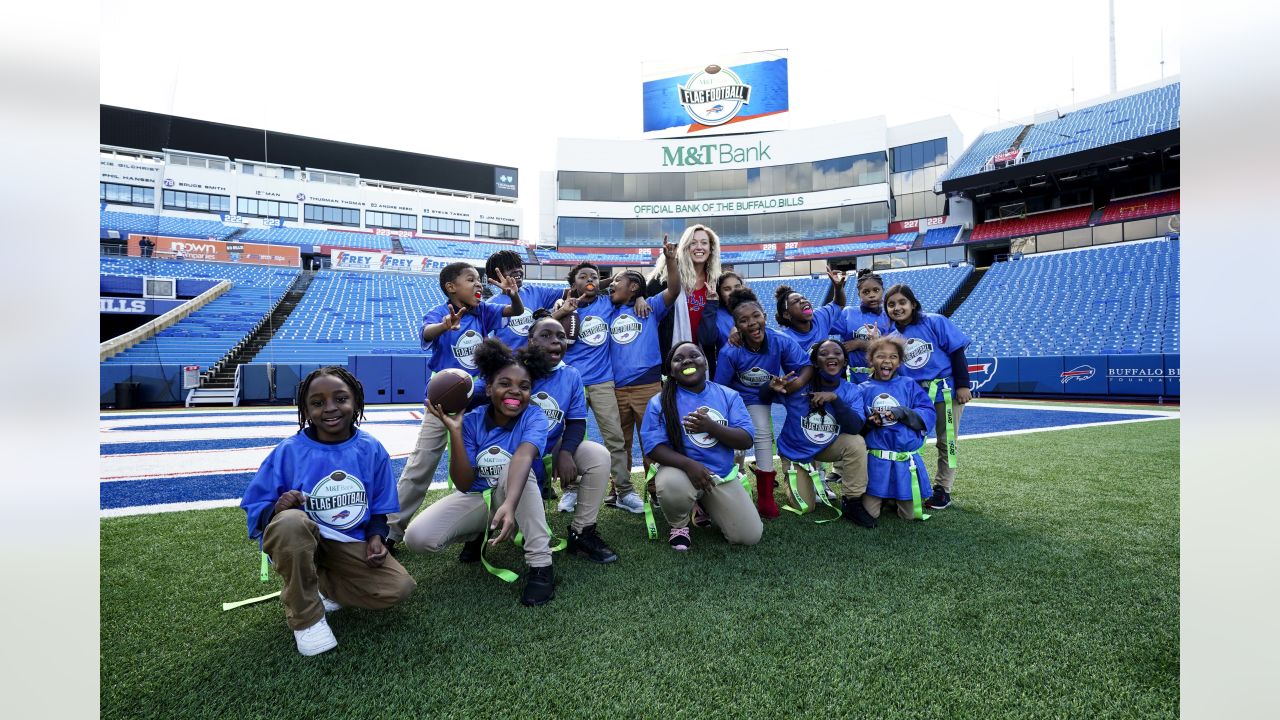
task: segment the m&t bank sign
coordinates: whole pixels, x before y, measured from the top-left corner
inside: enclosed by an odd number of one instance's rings
[[[678,166],[682,167],[697,166],[734,165],[772,160],[770,153],[770,146],[760,140],[753,146],[741,147],[728,143],[717,143],[698,145],[661,146],[663,167]]]

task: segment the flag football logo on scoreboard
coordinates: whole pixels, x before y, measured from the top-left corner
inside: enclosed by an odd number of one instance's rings
[[[742,108],[750,102],[751,86],[746,84],[731,69],[712,64],[689,77],[686,83],[676,88],[680,103],[693,121],[706,126],[717,126],[728,122],[738,115]]]

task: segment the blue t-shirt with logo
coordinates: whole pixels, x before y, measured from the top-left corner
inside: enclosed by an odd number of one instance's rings
[[[707,408],[707,414],[714,420],[729,427],[745,429],[752,437],[756,432],[741,395],[729,388],[712,382],[706,382],[702,393],[696,393],[682,387],[677,387],[675,401],[679,419],[701,408]],[[683,435],[684,455],[704,465],[707,469],[723,478],[728,476],[734,465],[734,450],[722,444],[708,433],[691,434],[680,425]],[[660,444],[665,444],[674,450],[667,433],[662,406],[662,394],[660,393],[649,400],[641,426],[641,440],[645,448],[653,448]]]
[[[533,312],[539,309],[552,309],[553,305],[563,294],[564,289],[525,284],[518,291],[525,310],[522,314],[502,319],[494,335],[514,351],[527,344],[529,332],[533,323]],[[510,305],[510,299],[504,292],[500,292],[485,302],[500,307]]]
[[[502,306],[486,303],[482,303],[460,315],[460,323],[458,329],[446,331],[431,342],[421,341],[421,333],[427,326],[441,322],[449,313],[447,302],[432,309],[424,316],[419,331],[422,350],[432,350],[428,366],[432,373],[451,368],[462,369],[474,378],[479,374],[474,355],[477,347],[485,337],[496,330],[503,319]]]
[[[930,381],[937,378],[949,378],[951,374],[951,363],[949,355],[956,350],[967,347],[971,340],[950,319],[940,314],[918,313],[919,320],[900,331],[895,328],[893,332],[906,339],[907,347],[899,373],[917,381]]]
[[[810,389],[806,389],[782,396],[781,402],[786,407],[786,417],[777,441],[778,450],[781,456],[796,462],[810,462],[841,434],[841,428],[830,408],[825,405],[815,411],[810,405]],[[862,395],[858,387],[842,379],[831,391],[861,420],[865,420]]]
[[[566,352],[564,361],[577,369],[581,374],[584,385],[589,386],[612,381],[613,375],[609,346],[610,338],[610,322],[615,308],[608,294],[600,294],[591,304],[578,307],[579,328],[577,340]]]
[[[898,452],[914,452],[921,448],[926,438],[926,432],[917,431],[895,419],[888,410],[895,407],[910,409],[919,415],[926,428],[933,427],[936,420],[934,406],[918,383],[900,373],[889,381],[869,380],[861,384],[864,411],[867,417],[877,413],[884,419],[880,427],[869,423],[864,426],[864,437],[868,448]],[[867,493],[875,497],[911,500],[910,464],[906,462],[882,459],[873,454],[868,457],[868,486]],[[929,479],[923,459],[917,454],[914,458],[921,497],[926,499],[931,493]]]
[[[585,389],[580,374],[576,369],[561,362],[550,375],[533,382],[531,394],[531,405],[541,409],[548,420],[548,431],[545,445],[547,453],[553,450],[564,432],[566,420],[586,420],[588,411],[585,396]]]
[[[376,438],[357,427],[352,437],[345,442],[330,444],[311,439],[301,430],[275,447],[263,462],[247,488],[240,505],[246,512],[250,537],[261,540],[263,514],[271,512],[277,500],[287,491],[299,490],[308,497],[301,508],[317,525],[322,536],[340,542],[363,542],[368,524],[373,515],[388,515],[399,511],[398,495],[388,452]]]
[[[521,414],[504,428],[496,425],[488,418],[492,406],[488,404],[469,410],[464,417],[462,430],[464,449],[475,470],[475,480],[466,492],[479,492],[496,486],[520,444],[526,442],[535,446],[535,463],[545,452],[547,446],[548,426],[546,415],[536,406],[530,403]]]
[[[810,352],[815,344],[830,337],[835,332],[844,308],[834,303],[830,303],[814,310],[811,317],[811,330],[807,333],[802,333],[793,328],[785,327],[780,328],[783,333],[794,339],[806,355]]]
[[[642,319],[636,315],[634,304],[617,306],[610,322],[610,356],[615,384],[618,388],[660,381],[662,360],[659,342],[659,325],[670,311],[670,306],[666,304],[663,292],[647,299],[652,310],[648,317]]]
[[[893,330],[894,326],[882,307],[879,313],[869,312],[859,305],[845,308],[834,331],[845,341],[856,339],[869,340],[890,334]],[[870,378],[871,372],[869,365],[869,359],[863,350],[849,352],[849,366],[851,379],[855,383],[861,383]]]
[[[729,387],[740,393],[744,402],[748,405],[763,404],[759,396],[761,391],[768,388],[770,376],[778,376],[798,370],[809,363],[808,357],[793,339],[772,328],[765,328],[766,339],[763,351],[757,354],[744,346],[725,345],[718,355],[716,367],[715,382]]]

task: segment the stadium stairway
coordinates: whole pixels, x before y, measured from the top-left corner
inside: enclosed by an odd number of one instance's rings
[[[399,237],[391,234],[390,239],[392,246],[392,252],[399,254],[406,254],[404,247],[399,238]]]
[[[201,387],[193,394],[193,398],[203,399],[226,398],[228,390],[236,389],[236,376],[239,365],[251,362],[294,310],[305,294],[316,272],[304,269],[269,315],[264,318],[249,336],[215,364],[202,380]],[[187,405],[213,403],[199,403],[189,400]]]
[[[982,277],[990,270],[990,267],[977,268],[968,276],[943,308],[940,314],[949,317],[954,313],[969,296],[977,286]]]
[[[224,242],[228,242],[235,241],[249,229],[246,227],[241,227],[232,232],[231,234],[222,239]]]

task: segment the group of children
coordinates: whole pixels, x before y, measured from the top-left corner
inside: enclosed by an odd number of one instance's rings
[[[964,334],[943,316],[924,313],[908,285],[897,285],[886,291],[875,273],[858,274],[858,305],[844,308],[843,275],[831,271],[833,302],[819,308],[785,285],[776,292],[777,331],[767,326],[763,304],[734,272],[717,277],[719,352],[710,359],[698,343],[676,340],[661,358],[657,328],[681,291],[673,244],[663,243],[669,285],[662,293],[644,299],[645,277],[632,270],[604,279],[596,266],[584,262],[570,270],[567,291],[522,285],[522,264],[515,253],[495,253],[485,271],[502,293],[486,301],[477,269],[464,262],[448,265],[439,278],[448,301],[425,315],[420,334],[433,372],[458,368],[474,378],[470,407],[454,416],[428,404],[413,452],[393,488],[387,451],[357,425],[364,413],[361,384],[341,367],[320,368],[303,381],[298,392],[299,432],[272,450],[242,500],[250,530],[285,581],[282,596],[299,651],[310,656],[337,645],[323,614],[345,605],[380,609],[400,601],[414,589],[413,580],[389,552],[399,543],[416,552],[435,552],[462,542],[461,562],[478,563],[508,582],[518,576],[487,561],[485,549],[512,539],[522,547],[527,568],[521,602],[538,606],[554,598],[553,552],[560,549],[599,564],[619,559],[595,528],[603,504],[642,514],[657,505],[669,526],[670,547],[689,551],[692,526],[715,525],[730,544],[753,545],[763,536],[763,520],[779,515],[774,489],[781,470],[788,510],[804,515],[822,505],[862,527],[874,528],[886,501],[905,519],[925,519],[924,510],[948,507],[955,465],[955,428],[969,396]],[[558,508],[573,515],[566,539],[556,540],[547,522],[543,495],[550,479],[559,479],[563,492]],[[452,492],[417,512],[447,445]],[[936,426],[940,461],[933,488],[919,454],[930,426]],[[631,437],[638,430],[650,487],[637,491],[630,473]],[[776,470],[771,408],[776,402],[787,410],[775,447],[781,463]],[[596,418],[605,445],[585,440],[588,405]],[[741,454],[754,447],[755,504]]]

